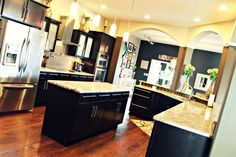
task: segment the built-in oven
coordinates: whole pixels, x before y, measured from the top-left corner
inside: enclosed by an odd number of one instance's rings
[[[107,70],[102,68],[96,68],[95,72],[94,81],[97,82],[104,82],[105,80]]]
[[[109,55],[103,53],[99,53],[97,59],[96,67],[101,68],[107,68],[108,67],[109,59]]]

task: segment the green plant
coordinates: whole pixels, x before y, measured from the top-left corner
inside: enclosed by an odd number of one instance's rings
[[[212,69],[208,69],[207,72],[210,76],[210,80],[214,82],[216,82],[218,73],[218,68],[214,68]]]
[[[186,65],[184,69],[184,75],[188,76],[186,77],[191,77],[192,76],[194,71],[196,70],[195,67],[190,64],[188,65]]]

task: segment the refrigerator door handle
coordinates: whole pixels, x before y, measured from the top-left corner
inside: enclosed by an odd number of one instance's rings
[[[31,89],[35,87],[33,85],[23,84],[24,85],[20,84],[3,84],[2,86],[3,88],[12,89]]]
[[[27,67],[29,55],[30,39],[29,41],[28,39],[26,50],[26,57],[23,69],[23,71],[24,73]]]
[[[20,72],[22,67],[21,63],[22,61],[22,54],[26,41],[26,39],[24,39],[22,44],[21,47],[19,59],[20,64],[19,62],[19,65],[18,72]]]

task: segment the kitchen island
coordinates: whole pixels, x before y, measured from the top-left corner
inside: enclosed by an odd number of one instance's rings
[[[187,98],[174,93],[169,91],[157,89],[153,88],[152,86],[136,85],[132,102],[131,108],[131,112],[144,117],[147,115],[154,114],[153,118],[155,121],[154,128],[153,128],[146,155],[146,157],[174,157],[178,156],[185,157],[208,157],[210,149],[214,130],[213,123],[214,120],[213,115],[213,109],[202,103],[187,99]]]
[[[83,139],[100,133],[110,129],[116,128],[118,124],[122,123],[126,106],[127,101],[129,94],[129,90],[122,87],[116,86],[108,83],[96,82],[67,81],[53,81],[49,81],[48,96],[48,105],[47,103],[45,114],[42,131],[42,134],[47,136],[57,141],[66,146]]]

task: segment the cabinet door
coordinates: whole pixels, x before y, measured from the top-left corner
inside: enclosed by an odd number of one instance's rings
[[[97,133],[101,131],[102,130],[101,128],[101,124],[104,123],[105,123],[102,118],[103,117],[104,109],[102,104],[100,103],[93,103],[92,107],[90,111],[88,124],[87,131],[88,135],[96,134]]]
[[[115,125],[117,125],[121,123],[122,123],[126,107],[127,101],[127,99],[123,99],[125,100],[121,100],[115,101],[116,107],[116,114],[114,119],[115,123]]]
[[[79,57],[83,56],[83,53],[85,48],[86,36],[82,34],[81,33],[79,38],[78,45],[80,46],[78,46],[75,56],[81,56]]]
[[[28,4],[28,5],[25,17],[24,22],[28,24],[36,27],[41,28],[43,24],[46,10],[46,8],[40,5],[33,1],[29,1]]]
[[[92,111],[92,106],[90,104],[86,103],[82,104],[78,104],[76,108],[74,120],[73,124],[72,133],[70,138],[71,142],[75,141],[81,138],[86,137],[88,133],[87,134],[87,129],[90,117],[92,117],[93,112]]]
[[[24,19],[26,11],[27,4],[27,0],[5,0],[4,3],[4,4],[2,12],[2,16],[3,16],[7,18],[22,22],[24,21]]]
[[[107,130],[112,128],[116,126],[115,121],[115,119],[117,107],[118,104],[114,101],[105,101],[107,102],[103,102],[103,106],[104,112],[102,120],[102,127],[101,125],[102,130]]]
[[[46,94],[46,90],[48,85],[48,83],[46,79],[39,79],[37,90],[37,92],[35,100],[35,106],[40,106],[45,105],[46,97],[45,99]]]
[[[90,53],[92,48],[93,40],[93,38],[89,37],[88,36],[85,50],[84,57],[85,58],[89,58],[90,57]]]

